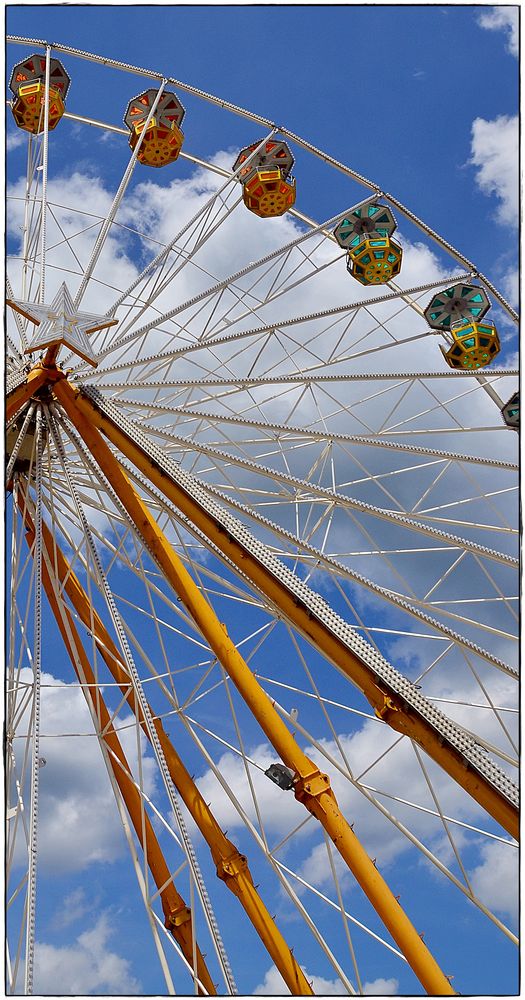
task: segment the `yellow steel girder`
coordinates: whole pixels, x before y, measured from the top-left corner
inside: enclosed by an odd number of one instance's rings
[[[94,674],[71,613],[64,603],[57,598],[62,582],[55,573],[57,552],[48,528],[43,534],[42,584],[85,698],[97,723],[99,737],[108,749],[107,758],[133,826],[160,895],[166,926],[178,942],[187,961],[193,967],[194,959],[191,911],[174,885],[170,871],[150,820],[143,807],[140,793],[131,776],[131,771]],[[199,995],[216,995],[216,989],[200,949],[196,946],[196,974],[203,988],[199,987]],[[26,535],[30,551],[35,537],[35,527],[28,509],[26,491],[19,485],[18,504],[26,525]]]
[[[100,430],[189,520],[205,534],[210,540],[283,614],[317,648],[358,686],[379,716],[393,729],[410,737],[479,803],[514,839],[519,839],[519,812],[482,774],[468,767],[464,757],[452,746],[420,715],[400,700],[393,691],[382,690],[370,668],[351,651],[338,636],[318,619],[310,616],[308,609],[301,605],[283,582],[275,577],[237,540],[229,536],[206,508],[185,491],[158,467],[133,440],[94,405],[79,389],[71,387],[69,383],[59,382],[55,387],[56,394],[66,408],[66,404]]]
[[[164,754],[169,772],[175,786],[211,850],[218,876],[239,900],[292,994],[300,996],[312,995],[313,991],[292,952],[267,909],[254,884],[246,859],[225,835],[174,747],[161,722],[152,712],[155,729]],[[132,711],[138,718],[144,734],[150,739],[148,727],[130,685],[129,675],[119,650],[87,596],[77,577],[47,526],[44,522],[42,528],[43,546],[60,590],[64,590],[80,620],[93,636],[100,652]],[[52,592],[50,602],[60,627],[56,600]],[[164,885],[166,877],[164,872],[162,879],[157,885]],[[90,674],[89,662],[84,670]]]
[[[340,810],[328,779],[302,751],[228,635],[226,628],[218,619],[131,484],[124,471],[96,428],[103,423],[105,432],[107,421],[66,381],[59,381],[54,388],[55,394],[133,521],[137,531],[230,677],[284,763],[295,772],[295,795],[321,823],[409,962],[413,970],[430,995],[454,995],[454,990],[344,817]],[[133,443],[120,433],[124,446],[121,450],[128,455],[127,447]]]
[[[49,383],[58,375],[63,378],[63,374],[55,368],[50,369],[38,364],[29,373],[26,380],[9,393],[6,398],[6,422],[10,421],[16,414],[32,396]]]

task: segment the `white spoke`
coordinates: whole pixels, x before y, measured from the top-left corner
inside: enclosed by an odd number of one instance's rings
[[[518,387],[516,312],[464,252],[450,244],[394,195],[286,128],[183,81],[66,45],[15,37],[7,40],[13,64],[38,52],[40,117],[22,158],[17,131],[7,196],[7,390],[10,406],[6,445],[8,559],[6,689],[6,831],[7,993],[40,992],[38,947],[64,949],[53,901],[95,881],[95,864],[107,871],[115,917],[124,912],[133,933],[119,935],[123,969],[142,962],[144,989],[173,995],[209,994],[203,978],[221,993],[247,995],[292,968],[340,993],[364,995],[374,982],[407,994],[421,990],[408,963],[314,816],[296,800],[294,772],[282,767],[272,726],[286,725],[297,745],[329,780],[339,807],[414,925],[459,992],[468,993],[488,954],[512,981],[508,948],[517,943],[511,900],[487,891],[489,878],[514,884],[519,724],[519,435],[507,422]],[[471,298],[473,285],[492,305],[503,353],[484,369],[451,368],[443,357],[456,334],[433,325],[432,300],[457,295],[450,318]],[[403,265],[383,286],[352,278],[344,227],[364,240],[380,209],[398,230]],[[173,552],[228,635],[223,653],[209,643],[162,568]],[[178,128],[187,94],[184,143],[166,169],[149,170],[145,151],[173,91]],[[256,217],[247,181],[271,168],[273,155],[296,202],[275,218]],[[104,110],[70,100],[56,132],[50,108],[57,58],[86,95],[112,92]],[[257,699],[244,698],[228,662],[231,639],[260,688]],[[121,86],[135,117],[145,113],[134,137],[115,110]],[[90,177],[77,152],[95,136],[100,170]],[[96,427],[127,479],[110,476]],[[454,942],[475,960],[449,969]],[[138,498],[152,518],[148,528],[129,514]],[[166,901],[173,890],[183,902],[174,916]],[[325,211],[307,211],[323,191]],[[435,915],[447,914],[436,944]]]

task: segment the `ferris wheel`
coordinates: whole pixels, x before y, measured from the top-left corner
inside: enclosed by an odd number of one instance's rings
[[[74,852],[78,870],[124,857],[133,883],[126,882],[126,934],[135,920],[149,962],[158,961],[159,993],[226,994],[268,992],[361,994],[395,979],[406,993],[477,992],[454,965],[459,942],[475,964],[492,947],[511,957],[517,936],[498,899],[486,897],[486,871],[511,872],[517,860],[518,371],[497,361],[503,338],[513,352],[517,314],[475,265],[389,193],[284,127],[163,74],[57,44],[11,37],[10,105],[18,133],[8,190],[7,369],[8,656],[6,697],[8,994],[39,992],[39,945],[46,937],[46,886]],[[93,74],[92,94],[107,86],[121,115],[104,121],[75,102],[75,74]],[[206,158],[192,152],[192,141],[215,115],[226,132],[220,153]],[[318,221],[309,176],[333,199],[331,216]],[[96,146],[107,173],[90,172],[88,150]],[[272,970],[264,990],[254,969]]]

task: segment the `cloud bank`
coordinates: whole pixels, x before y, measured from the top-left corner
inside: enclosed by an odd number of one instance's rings
[[[484,29],[496,31],[504,31],[506,34],[506,47],[508,52],[517,58],[519,49],[519,13],[518,6],[502,6],[500,7],[492,7],[482,13],[478,20],[478,24]]]

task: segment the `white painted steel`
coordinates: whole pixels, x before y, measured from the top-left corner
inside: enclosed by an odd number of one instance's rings
[[[508,800],[515,802],[515,661],[509,638],[516,630],[517,519],[511,505],[517,490],[516,436],[504,426],[498,407],[517,388],[517,368],[501,366],[477,375],[444,370],[438,346],[442,334],[428,329],[422,313],[431,292],[460,281],[481,281],[512,321],[516,313],[470,260],[381,188],[285,128],[172,78],[58,44],[52,50],[103,75],[105,66],[129,75],[130,93],[137,90],[136,77],[187,92],[229,121],[228,114],[284,137],[330,176],[344,178],[349,190],[321,224],[302,208],[302,179],[298,177],[298,199],[275,246],[267,242],[264,219],[233,262],[219,259],[230,226],[244,233],[246,214],[232,170],[193,155],[189,113],[182,166],[204,171],[215,185],[188,215],[173,222],[169,235],[155,231],[129,209],[139,170],[128,156],[107,213],[53,191],[53,136],[30,137],[23,193],[8,202],[22,229],[19,251],[9,252],[9,296],[38,301],[44,286],[65,280],[80,300],[106,296],[104,307],[120,326],[91,336],[100,364],[96,371],[66,353],[59,357],[76,385],[272,573],[321,621],[364,659],[385,688],[399,695]],[[91,628],[77,623],[117,729],[134,734],[137,760],[132,777],[141,795],[143,815],[155,819],[177,880],[182,879],[199,912],[195,938],[232,994],[238,959],[221,890],[200,841],[193,844],[170,783],[147,703],[181,742],[177,744],[246,851],[264,895],[293,907],[324,970],[351,995],[380,973],[392,977],[404,962],[367,909],[359,909],[328,848],[316,840],[316,824],[295,813],[290,793],[269,790],[264,773],[271,756],[212,653],[163,579],[115,495],[56,403],[52,433],[22,468],[33,412],[29,403],[7,470],[28,487],[32,512],[39,509],[121,650],[153,737],[160,798],[148,794],[140,729],[128,716],[124,697],[108,676]],[[327,771],[366,846],[369,841],[382,869],[392,841],[397,865],[425,862],[457,897],[458,928],[463,918],[515,942],[515,932],[476,890],[469,858],[492,845],[515,857],[516,846],[432,765],[375,717],[366,702],[208,539],[125,460],[124,468],[287,723]],[[25,962],[25,939],[34,939],[35,868],[18,868],[13,842],[36,841],[27,817],[32,736],[22,726],[33,697],[20,678],[32,655],[28,626],[37,574],[15,525],[11,565],[9,711],[13,801],[9,804],[9,912],[19,921],[9,943],[10,993]],[[403,273],[385,290],[358,290],[331,233],[345,205],[384,198],[439,258],[439,271],[403,288]],[[195,974],[163,925],[145,864],[132,849],[132,863],[169,995],[195,987]],[[25,380],[26,320],[9,315],[9,392]],[[73,97],[60,129],[89,126],[127,147],[122,125],[76,114]],[[100,265],[112,246],[124,251],[127,242],[140,247],[141,261],[124,280]],[[43,748],[90,737],[65,725],[60,736],[41,720]],[[155,183],[179,183],[176,164],[169,173],[154,172]],[[119,816],[130,847],[134,843],[120,801]],[[41,690],[59,695],[63,681],[56,678]],[[326,880],[315,882],[312,848]],[[50,48],[43,42],[10,38],[17,43]],[[30,987],[32,964],[29,948],[26,976]]]

